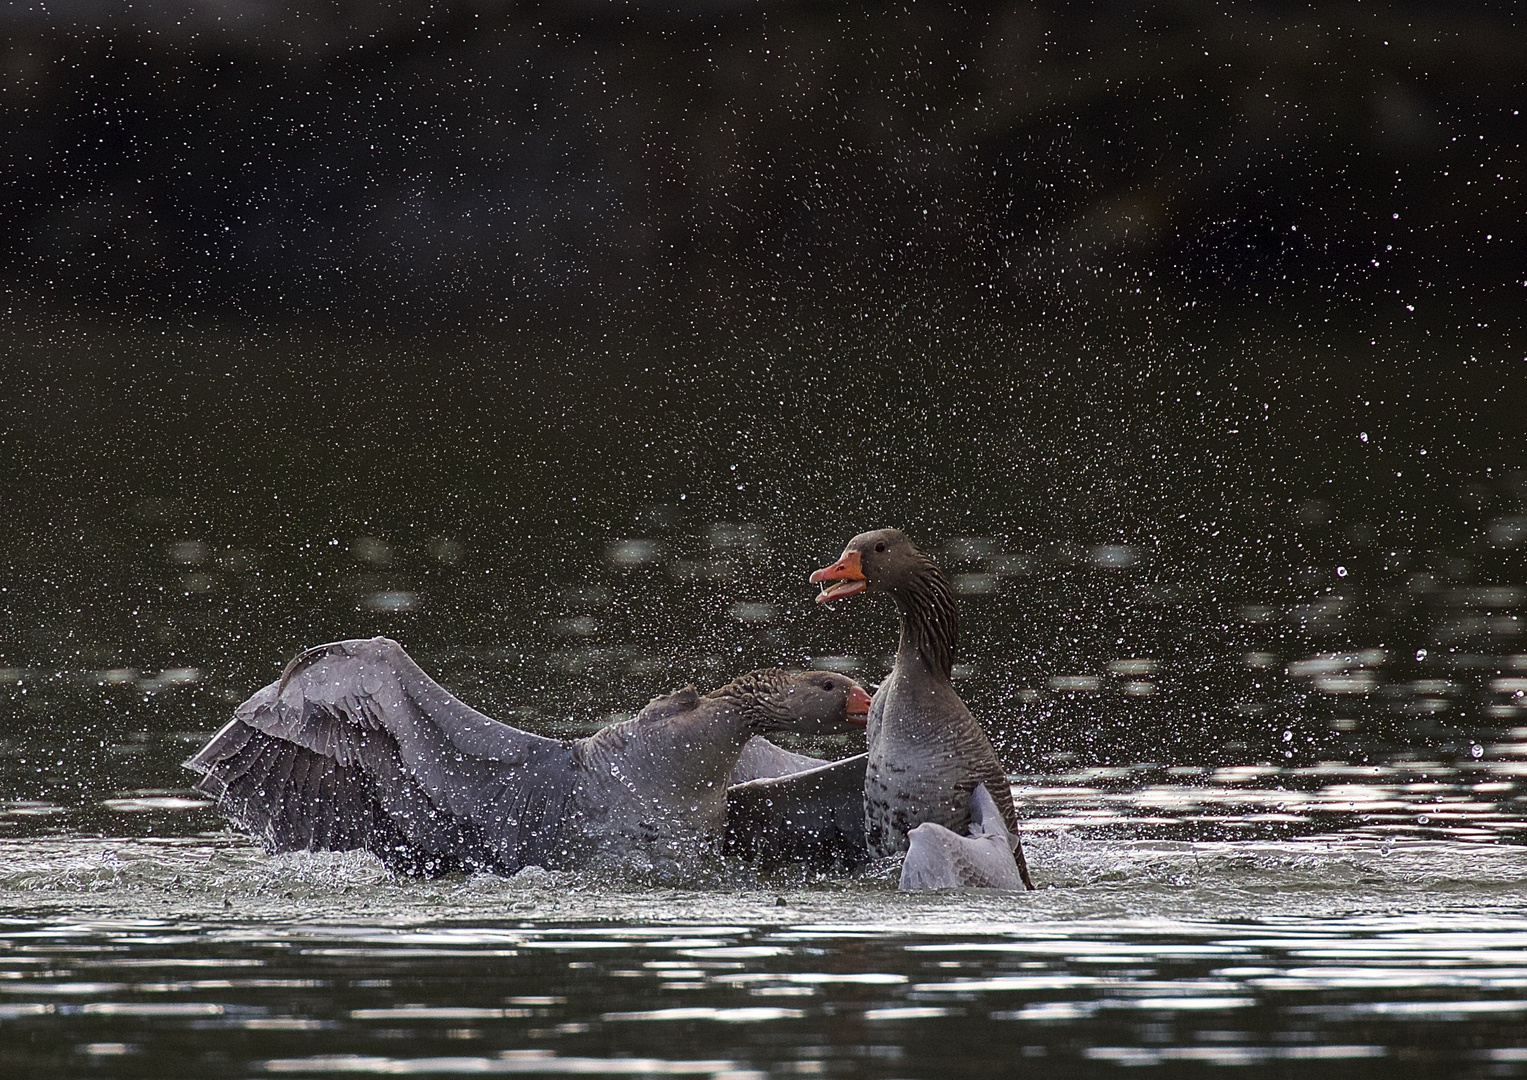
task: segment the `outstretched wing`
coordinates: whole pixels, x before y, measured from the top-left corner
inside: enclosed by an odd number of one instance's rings
[[[786,750],[761,736],[753,736],[746,743],[728,779],[728,785],[733,786],[754,780],[781,777],[832,763],[827,760]]]
[[[779,777],[756,779],[728,788],[725,850],[769,869],[793,865],[816,871],[852,869],[868,861],[863,801],[866,753]]]
[[[278,680],[255,693],[186,767],[202,775],[195,787],[217,798],[224,813],[275,851],[366,848],[396,869],[427,874],[477,867],[513,871],[524,865],[543,864],[557,852],[559,826],[574,784],[571,746],[506,726],[465,705],[424,673],[397,642],[381,637],[322,645],[298,656]]]

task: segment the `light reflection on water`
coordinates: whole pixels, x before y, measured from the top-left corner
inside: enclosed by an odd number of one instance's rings
[[[1524,588],[1511,584],[1449,584],[1445,574],[1413,573],[1326,588],[1310,603],[1237,601],[1208,657],[1180,656],[1172,636],[1213,615],[1213,603],[1152,600],[1163,578],[1146,553],[1121,544],[1024,548],[998,535],[947,539],[938,552],[962,592],[968,647],[955,673],[961,688],[1013,766],[1033,831],[1123,829],[1130,835],[1181,837],[1342,833],[1494,840],[1521,835],[1519,789],[1527,767],[1527,654],[1519,651]],[[281,569],[274,553],[183,537],[150,548],[117,599],[139,610],[153,595],[161,619],[181,634],[200,623],[233,641],[190,662],[132,666],[107,659],[138,653],[140,642],[91,650],[101,662],[68,667],[10,666],[0,671],[0,687],[21,720],[0,745],[0,836],[58,827],[195,830],[211,823],[188,798],[178,764],[295,645],[271,645],[258,634],[263,610],[317,590],[323,627],[398,634],[457,694],[514,724],[571,737],[631,713],[650,696],[688,680],[709,685],[751,665],[821,666],[872,680],[887,669],[889,655],[845,647],[873,640],[888,650],[887,610],[815,611],[799,568],[775,555],[790,542],[748,522],[690,521],[669,513],[658,535],[612,539],[600,559],[580,560],[576,584],[565,583],[554,550],[542,571],[520,571],[518,607],[481,590],[470,544],[436,537],[412,546],[366,535],[302,544],[319,562]],[[1033,619],[1069,593],[1084,600],[1110,594],[1117,638],[1075,655],[1035,647],[1060,629]],[[498,646],[466,647],[459,613],[493,617]],[[858,748],[845,737],[802,748],[838,757]],[[1493,554],[1499,576],[1511,576],[1518,552],[1503,548]],[[693,595],[702,578],[724,589],[725,604]],[[1384,604],[1407,613],[1402,627],[1378,614]],[[1001,636],[1011,626],[1026,626],[1025,641]]]
[[[1408,639],[1366,646],[1359,593],[1307,603],[1245,603],[1215,655],[1196,665],[1129,629],[1085,660],[996,646],[990,628],[1016,624],[1047,568],[1082,566],[1126,586],[1143,561],[1122,551],[1013,552],[993,538],[965,538],[946,547],[974,639],[955,675],[1018,769],[1012,780],[1040,893],[900,895],[885,866],[850,881],[760,880],[726,866],[685,887],[527,871],[512,879],[395,880],[366,855],[264,856],[186,789],[178,765],[261,677],[248,656],[15,667],[0,673],[22,724],[5,735],[0,832],[0,1064],[5,1074],[159,1076],[170,1059],[203,1076],[486,1073],[727,1076],[865,1076],[1010,1075],[1021,1066],[1078,1074],[1233,1067],[1241,1074],[1512,1075],[1527,1069],[1526,847],[1527,667],[1516,625],[1522,590],[1428,584]],[[325,577],[333,608],[356,616],[359,630],[438,642],[415,650],[459,694],[524,727],[573,736],[626,714],[652,692],[756,663],[812,664],[871,678],[886,669],[885,627],[862,612],[830,624],[764,583],[713,607],[708,639],[679,656],[650,645],[652,613],[693,587],[736,579],[745,545],[765,542],[763,529],[714,523],[686,534],[617,539],[577,585],[548,585],[485,646],[439,637],[430,620],[467,603],[445,577],[408,569],[400,547],[375,540],[334,547],[364,568]],[[184,606],[223,596],[259,553],[222,560],[211,541],[170,552]],[[471,558],[471,547],[453,540],[439,561],[447,571]],[[843,739],[809,748],[837,756],[857,748]]]
[[[1289,1062],[1338,1062],[1361,1075],[1508,1075],[1524,1058],[1520,1018],[1527,1010],[1527,920],[1518,913],[1266,917],[1237,921],[1143,917],[1054,918],[1055,910],[1028,911],[1025,900],[951,895],[928,907],[893,892],[788,896],[783,920],[768,921],[768,896],[670,896],[668,926],[526,918],[515,922],[432,923],[425,903],[384,924],[222,921],[210,911],[195,919],[121,915],[99,920],[14,915],[0,925],[0,1022],[8,1073],[67,1076],[93,1059],[110,1058],[124,1075],[148,1075],[170,1047],[196,1075],[447,1074],[466,1072],[755,1075],[947,1075],[950,1048],[959,1046],[962,1073],[1005,1076],[1021,1058],[1047,1059],[1046,1068],[1086,1074],[1115,1067],[1183,1062],[1253,1067]],[[847,898],[864,902],[869,918],[826,922],[819,917]],[[718,902],[744,917],[729,926],[691,920]],[[1457,849],[1437,850],[1449,873],[1464,867]]]
[[[1196,840],[1231,838],[1299,838],[1318,840],[1429,838],[1485,843],[1518,841],[1527,831],[1523,808],[1527,760],[1481,758],[1457,763],[1406,761],[1370,766],[1331,761],[1295,768],[1268,765],[1219,767],[1137,765],[1129,767],[1095,767],[1052,775],[1014,777],[1014,795],[1027,833]],[[81,808],[40,800],[0,801],[0,830],[10,821],[13,832],[30,833],[43,825],[55,829],[75,824],[104,809],[119,821],[144,818],[173,833],[216,827],[221,820],[209,802],[181,789],[138,789]],[[1491,754],[1521,754],[1527,743],[1492,747]]]

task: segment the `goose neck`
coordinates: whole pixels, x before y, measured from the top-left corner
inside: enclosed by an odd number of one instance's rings
[[[953,658],[958,635],[957,615],[952,589],[947,578],[930,559],[923,559],[899,586],[892,590],[900,618],[900,638],[897,662],[915,657],[933,674],[947,681],[952,677]]]
[[[787,712],[782,703],[782,692],[789,677],[781,670],[762,670],[749,673],[705,695],[707,700],[715,703],[714,711],[725,716],[741,730],[753,731],[786,719]]]

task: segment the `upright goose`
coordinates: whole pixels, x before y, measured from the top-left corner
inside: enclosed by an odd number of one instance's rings
[[[635,717],[574,742],[541,737],[498,722],[464,704],[424,673],[397,642],[382,637],[322,645],[298,655],[278,680],[259,690],[185,767],[202,775],[195,787],[216,798],[223,812],[272,851],[368,849],[396,871],[425,874],[478,869],[511,873],[526,865],[563,868],[610,864],[684,869],[717,849],[727,815],[727,780],[749,738],[763,731],[823,732],[864,720],[870,696],[851,679],[829,672],[754,671],[704,695],[691,687],[654,700]]]
[[[906,851],[908,831],[925,822],[934,822],[963,838],[971,822],[971,801],[976,787],[984,784],[1009,832],[1016,836],[1017,822],[1009,786],[989,740],[954,689],[951,677],[958,628],[953,592],[944,573],[899,530],[883,529],[860,534],[850,540],[838,562],[812,573],[810,580],[823,586],[816,600],[825,602],[865,592],[890,594],[900,616],[900,640],[893,669],[874,695],[868,719],[868,755],[864,786],[866,841],[871,857],[891,856]],[[1033,888],[1020,844],[1012,851],[1024,886]]]

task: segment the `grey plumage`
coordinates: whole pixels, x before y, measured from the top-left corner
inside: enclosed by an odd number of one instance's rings
[[[575,742],[545,738],[499,723],[459,701],[422,671],[395,640],[376,638],[323,645],[298,656],[279,678],[238,707],[232,720],[186,764],[228,817],[274,851],[367,849],[398,871],[429,874],[476,868],[510,873],[526,865],[567,867],[647,857],[657,862],[686,862],[718,844],[726,811],[725,781],[748,738],[759,730],[830,730],[842,723],[851,680],[822,671],[799,677],[772,670],[753,672],[703,696],[691,687],[656,699],[632,719]]]
[[[971,799],[976,786],[984,784],[1009,833],[1017,834],[1017,820],[1006,776],[987,737],[953,687],[951,679],[958,625],[952,589],[940,569],[899,530],[883,529],[861,534],[850,540],[839,562],[814,574],[812,579],[828,585],[820,601],[861,591],[888,593],[897,605],[901,632],[894,667],[875,693],[868,717],[869,752],[863,797],[868,852],[871,857],[893,856],[906,850],[908,832],[925,822],[933,822],[961,836],[969,828]],[[1021,846],[1015,846],[1012,857],[1026,885],[1029,877]]]

